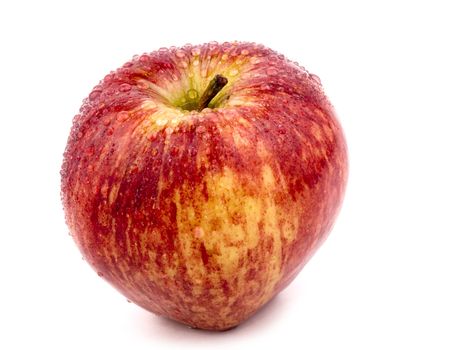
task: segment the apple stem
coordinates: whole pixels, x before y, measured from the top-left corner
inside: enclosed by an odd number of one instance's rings
[[[211,101],[228,82],[227,78],[219,74],[217,74],[210,82],[208,86],[201,97],[198,104],[198,111],[201,111],[208,106]]]

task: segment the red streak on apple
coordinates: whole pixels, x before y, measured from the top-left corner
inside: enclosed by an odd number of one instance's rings
[[[99,274],[135,303],[153,312],[198,328],[222,330],[236,326],[251,315],[289,284],[328,235],[341,205],[347,180],[347,155],[343,132],[317,78],[277,53],[260,45],[236,42],[165,49],[138,56],[104,78],[92,91],[75,118],[64,156],[62,171],[62,196],[67,222],[73,237],[85,258]],[[212,100],[207,108],[197,111],[199,99],[210,82],[218,73],[227,78],[228,83]]]

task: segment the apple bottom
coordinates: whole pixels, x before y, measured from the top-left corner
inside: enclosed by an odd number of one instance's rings
[[[339,207],[343,192],[342,171],[330,171],[332,164],[324,168],[316,178],[310,177],[310,184],[289,186],[280,170],[272,163],[262,162],[255,174],[241,173],[225,167],[220,171],[207,173],[196,187],[184,181],[175,187],[172,177],[158,182],[160,189],[157,196],[144,195],[142,204],[135,206],[135,189],[121,181],[99,187],[98,195],[87,206],[75,206],[69,221],[73,228],[74,237],[87,260],[99,274],[114,286],[131,301],[156,314],[170,318],[195,328],[215,330],[228,330],[251,316],[290,283],[327,236]],[[84,184],[82,193],[89,194],[92,181]],[[115,196],[117,186],[120,194]],[[104,203],[101,196],[108,198]]]

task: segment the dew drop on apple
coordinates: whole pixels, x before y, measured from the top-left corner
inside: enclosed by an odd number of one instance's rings
[[[139,61],[145,63],[150,62],[148,61],[152,58],[147,54],[142,54],[139,59]]]
[[[247,49],[243,49],[242,51],[241,49],[241,55],[244,55],[245,56],[249,54],[249,51]]]
[[[249,61],[251,61],[249,62],[255,65],[259,63],[260,61],[260,59],[258,57],[254,56],[252,57],[251,57]]]
[[[319,77],[318,76],[314,74],[310,74],[311,79],[317,83],[321,85],[321,81]]]
[[[112,72],[108,74],[104,77],[103,81],[104,79],[104,82],[109,82],[113,80],[115,75],[115,74],[116,73]]]
[[[273,75],[277,75],[278,72],[277,69],[273,68],[274,67],[269,67],[266,71],[267,74],[273,76]]]
[[[125,83],[123,84],[121,84],[119,88],[119,91],[122,92],[127,92],[131,90],[131,86],[129,84]]]
[[[187,97],[192,100],[196,99],[198,96],[198,91],[194,89],[191,89],[187,91]]]
[[[193,232],[194,236],[197,238],[202,238],[204,235],[204,231],[202,227],[195,227],[194,231]]]
[[[192,55],[194,56],[198,56],[200,53],[200,49],[196,47],[195,49],[194,47],[191,51]]]
[[[197,66],[199,65],[199,60],[194,60],[196,61],[193,61],[192,65],[196,67]]]
[[[227,54],[223,54],[221,57],[221,60],[225,60],[223,61],[227,60],[228,56]]]
[[[184,51],[180,50],[179,49],[176,53],[176,55],[178,58],[182,58],[186,56],[185,55]]]
[[[96,89],[92,91],[89,96],[89,100],[92,101],[96,100],[101,95],[102,91],[103,90],[98,89]]]
[[[137,82],[137,87],[143,90],[147,89],[149,88],[149,84],[145,81],[143,80],[141,80]]]
[[[236,76],[238,74],[238,70],[235,68],[234,68],[230,70],[229,73],[230,76]]]
[[[129,113],[125,111],[121,111],[119,112],[118,112],[117,116],[117,120],[121,122],[126,121],[129,117]]]

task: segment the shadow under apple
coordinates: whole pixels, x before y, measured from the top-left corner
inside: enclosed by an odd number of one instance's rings
[[[193,329],[188,326],[175,321],[148,313],[148,317],[152,317],[150,322],[146,317],[145,322],[144,332],[148,338],[152,338],[156,336],[159,341],[163,340],[172,341],[177,340],[178,342],[182,341],[188,344],[194,341],[215,339],[236,337],[252,333],[256,333],[269,328],[275,323],[280,321],[279,315],[287,308],[287,303],[291,300],[281,293],[267,303],[251,317],[237,327],[224,331],[213,331],[198,329]]]

